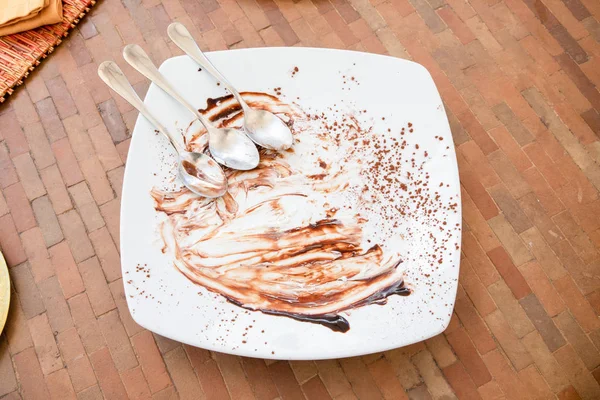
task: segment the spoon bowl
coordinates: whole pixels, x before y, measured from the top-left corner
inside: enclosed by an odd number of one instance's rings
[[[217,162],[201,153],[193,152],[184,152],[179,155],[178,174],[180,178],[189,189],[197,193],[193,188],[197,188],[202,191],[203,196],[209,198],[215,198],[223,196],[227,190],[227,179],[221,168]]]
[[[159,132],[165,136],[178,153],[178,174],[187,188],[198,195],[209,198],[219,197],[225,194],[227,190],[227,179],[222,169],[215,161],[205,154],[187,151],[175,138],[148,110],[116,63],[112,61],[105,61],[98,67],[98,74],[104,82],[140,112],[155,128]]]
[[[250,170],[256,167],[261,159],[255,145],[244,132],[233,128],[216,128],[195,108],[179,94],[158,70],[149,57],[139,45],[129,44],[123,50],[123,57],[130,65],[190,111],[201,124],[207,129],[208,135],[209,151],[217,162],[228,167],[239,170]]]
[[[293,142],[293,137],[289,127],[278,117],[269,111],[254,109],[249,107],[244,109],[244,125],[247,135],[256,143],[261,146],[269,149],[281,151],[290,148]]]
[[[252,140],[243,132],[238,129],[232,128],[212,128],[208,130],[209,138],[209,150],[214,159],[219,163],[233,169],[240,170],[250,170],[256,168],[260,161],[260,156],[256,147]]]
[[[249,106],[239,93],[233,86],[217,69],[200,49],[195,41],[185,26],[178,21],[169,25],[167,31],[171,40],[191,58],[225,86],[233,95],[240,104],[244,113],[244,125],[247,135],[257,144],[267,149],[280,150],[284,150],[292,147],[293,139],[291,131],[287,125],[273,113],[267,111],[255,109]]]

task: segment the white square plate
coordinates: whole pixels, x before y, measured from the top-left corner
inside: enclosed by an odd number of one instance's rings
[[[379,222],[385,227],[395,221],[394,233],[385,236],[367,221],[364,230],[376,243],[379,239],[386,252],[391,248],[403,259],[404,282],[413,292],[408,296],[389,295],[386,304],[371,304],[338,312],[351,325],[347,333],[336,332],[324,326],[250,310],[234,305],[221,296],[193,283],[174,267],[172,256],[161,251],[163,245],[158,226],[166,217],[155,210],[150,192],[154,186],[161,186],[172,168],[173,152],[143,117],[139,117],[135,127],[127,161],[121,205],[121,249],[123,276],[129,309],[138,324],[163,336],[206,349],[245,356],[281,359],[321,359],[346,357],[378,352],[415,343],[441,333],[448,325],[454,304],[459,272],[461,224],[460,189],[454,145],[440,96],[429,73],[419,64],[396,58],[349,51],[302,48],[259,48],[209,53],[209,57],[239,90],[276,94],[275,88],[280,88],[282,101],[295,103],[311,115],[323,113],[334,118],[352,113],[363,128],[371,130],[365,135],[400,138],[400,131],[405,127],[405,147],[400,154],[391,153],[392,159],[404,160],[398,176],[401,180],[410,172],[427,176],[427,188],[438,200],[417,210],[409,198],[409,191],[419,189],[409,183],[408,190],[396,197],[416,213],[382,218]],[[224,88],[186,56],[166,60],[159,69],[179,92],[198,109],[205,108],[207,99],[226,95]],[[184,130],[192,120],[191,114],[152,84],[144,102],[168,129]],[[425,220],[422,214],[434,208],[436,203],[448,206],[447,210],[432,210],[447,224]],[[375,199],[375,209],[386,207],[383,199]],[[309,156],[289,163],[311,162]],[[420,172],[411,166],[412,162],[423,167]]]

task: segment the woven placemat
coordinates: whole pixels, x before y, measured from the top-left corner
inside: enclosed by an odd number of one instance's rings
[[[39,65],[42,59],[46,58],[62,41],[91,8],[97,2],[94,0],[63,0],[63,22],[38,28],[21,33],[0,37],[0,104],[4,101],[8,95],[12,94],[16,86],[21,85],[23,81],[35,67]]]

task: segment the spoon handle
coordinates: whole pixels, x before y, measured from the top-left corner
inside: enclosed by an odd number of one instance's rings
[[[112,89],[116,92],[135,108],[161,133],[166,136],[175,149],[180,153],[184,151],[178,142],[164,126],[151,114],[137,94],[126,77],[116,63],[112,61],[105,61],[98,67],[98,74],[103,81]]]
[[[174,43],[198,64],[206,70],[218,80],[222,82],[227,89],[232,93],[245,110],[248,106],[239,93],[231,84],[217,69],[210,61],[201,50],[185,26],[179,22],[175,22],[170,24],[167,30],[169,36]]]
[[[210,130],[211,126],[201,114],[187,101],[179,94],[158,70],[152,61],[142,48],[136,44],[129,44],[123,50],[123,57],[130,65],[169,95],[190,111],[204,126],[208,130]]]

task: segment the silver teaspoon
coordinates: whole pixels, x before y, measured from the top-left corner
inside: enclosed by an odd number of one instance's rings
[[[202,52],[189,32],[183,24],[176,22],[169,25],[168,30],[168,34],[172,41],[197,63],[206,70],[218,80],[222,82],[225,86],[235,97],[240,104],[244,113],[244,127],[248,135],[254,142],[263,147],[275,150],[284,150],[290,148],[293,142],[292,133],[286,124],[279,118],[269,111],[254,109],[247,104],[239,93],[219,71],[214,66],[206,56]]]
[[[207,119],[178,93],[158,70],[149,57],[139,45],[133,44],[129,44],[123,50],[123,56],[129,64],[181,104],[189,110],[202,124],[207,129],[209,137],[208,141],[210,153],[217,162],[231,168],[239,170],[249,170],[254,168],[258,165],[260,158],[256,145],[248,138],[245,133],[237,129],[229,128],[214,128]]]
[[[201,196],[212,198],[223,196],[227,190],[227,178],[218,163],[205,154],[186,151],[175,138],[148,110],[116,63],[112,61],[105,61],[98,67],[98,74],[103,81],[141,113],[155,128],[167,138],[178,154],[178,173],[185,186],[193,192]]]

